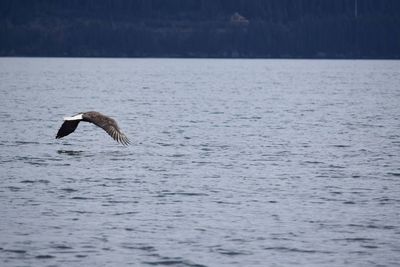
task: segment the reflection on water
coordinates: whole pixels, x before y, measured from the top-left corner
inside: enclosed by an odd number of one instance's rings
[[[395,61],[207,60],[140,59],[52,59],[2,58],[0,62],[0,148],[0,266],[315,266],[397,266],[400,261],[400,142],[399,103],[400,63]],[[117,144],[108,135],[89,124],[83,124],[72,134],[60,140],[54,139],[65,115],[76,113],[83,110],[97,110],[114,117],[133,142],[128,148]]]

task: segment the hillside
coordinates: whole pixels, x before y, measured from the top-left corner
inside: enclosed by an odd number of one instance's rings
[[[37,0],[2,0],[0,4],[0,56],[59,56],[110,57],[209,57],[292,58],[400,58],[400,1],[396,0],[170,0]]]

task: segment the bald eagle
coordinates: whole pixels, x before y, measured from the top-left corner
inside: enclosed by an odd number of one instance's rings
[[[79,113],[71,117],[65,117],[63,123],[56,136],[56,140],[57,139],[64,137],[75,131],[80,121],[88,122],[92,123],[106,131],[113,139],[122,144],[126,146],[130,144],[130,140],[129,140],[124,133],[122,133],[117,123],[114,119],[95,111],[85,112]]]

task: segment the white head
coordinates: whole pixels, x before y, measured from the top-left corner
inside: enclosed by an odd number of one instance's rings
[[[71,117],[64,117],[64,120],[67,121],[78,120],[82,120],[83,118],[83,114],[79,114]]]

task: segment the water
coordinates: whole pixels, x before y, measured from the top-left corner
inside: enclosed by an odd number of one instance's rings
[[[78,59],[0,58],[0,159],[1,175],[0,198],[0,266],[321,266],[400,266],[400,61],[250,60],[114,59]],[[90,110],[97,110],[114,117],[133,143],[127,149],[113,141],[104,131],[90,124],[81,123],[75,133],[61,140],[54,139],[63,117]]]

